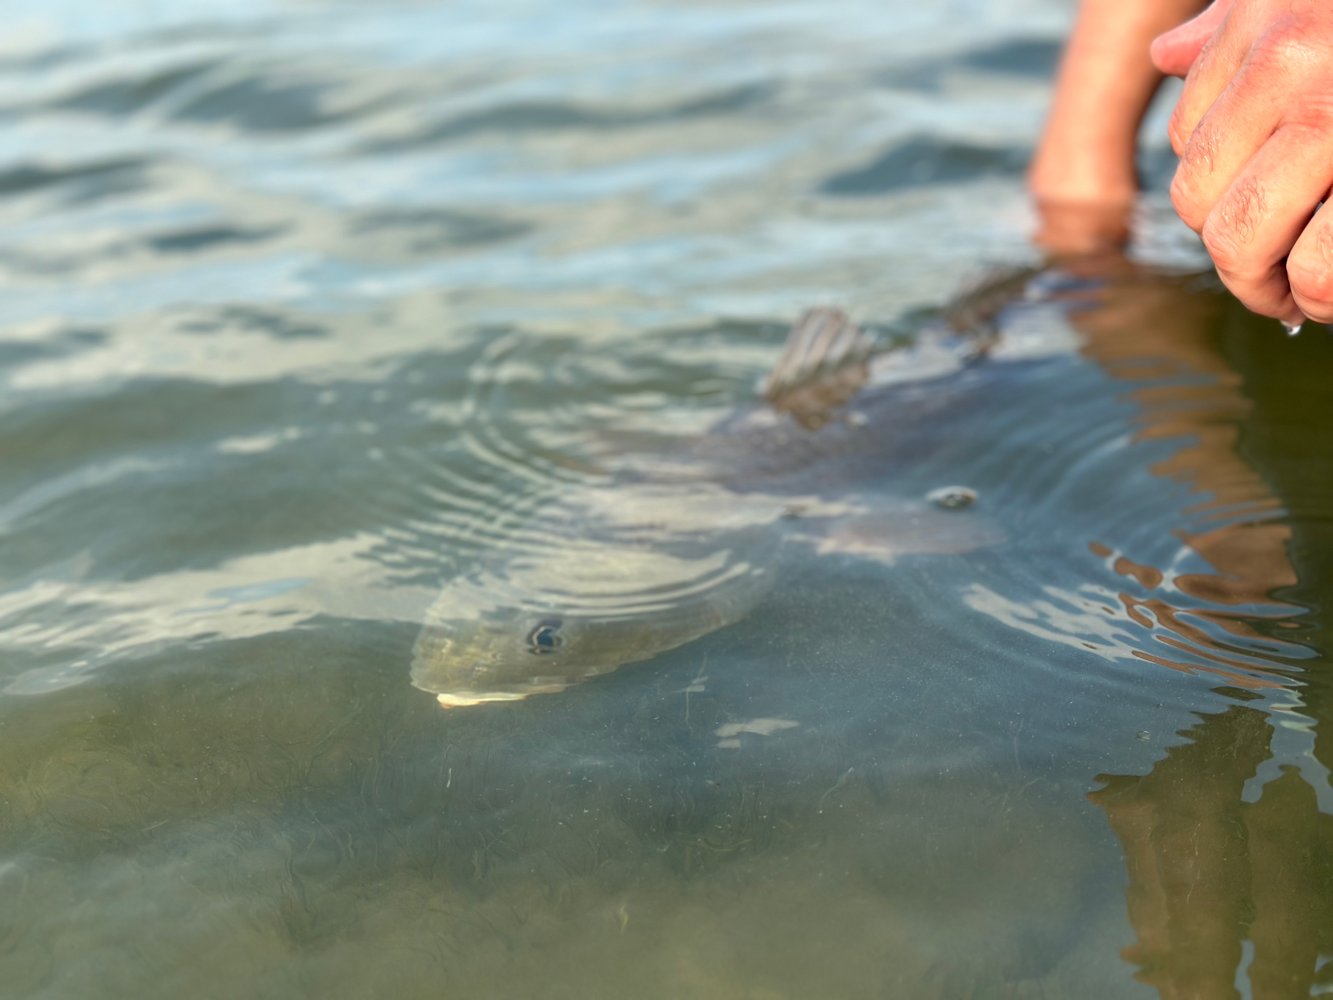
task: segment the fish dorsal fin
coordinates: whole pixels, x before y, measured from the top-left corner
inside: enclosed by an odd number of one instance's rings
[[[823,307],[807,311],[792,327],[781,356],[762,385],[762,395],[777,411],[789,413],[806,428],[815,429],[827,423],[834,411],[853,397],[865,382],[869,373],[868,360],[875,346],[873,339],[837,308]]]
[[[973,338],[977,343],[978,350],[983,353],[998,340],[1003,313],[1014,304],[1032,300],[1036,295],[1033,288],[1034,280],[1043,273],[1041,268],[1024,265],[994,266],[973,277],[941,312],[940,316],[946,326],[956,334]]]

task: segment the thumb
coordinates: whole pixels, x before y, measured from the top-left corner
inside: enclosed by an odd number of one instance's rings
[[[1151,43],[1150,52],[1152,62],[1163,73],[1181,77],[1185,76],[1205,43],[1211,38],[1226,18],[1235,0],[1214,0],[1207,9],[1192,19],[1171,30],[1160,35]]]

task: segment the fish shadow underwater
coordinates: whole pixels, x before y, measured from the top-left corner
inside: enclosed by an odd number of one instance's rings
[[[449,709],[557,692],[693,641],[747,617],[801,557],[889,564],[908,555],[952,555],[999,543],[1004,537],[975,492],[954,478],[911,490],[897,473],[939,448],[947,414],[975,389],[977,369],[1031,362],[1031,353],[1006,349],[1002,318],[1011,309],[1069,294],[1069,277],[1027,268],[993,276],[909,334],[864,330],[837,308],[813,308],[795,323],[755,402],[722,419],[705,435],[625,458],[621,474],[565,489],[504,545],[446,584],[424,621],[413,652],[411,681]]]

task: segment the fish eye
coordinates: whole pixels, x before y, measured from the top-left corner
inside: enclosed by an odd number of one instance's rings
[[[559,619],[552,618],[542,620],[528,633],[527,642],[529,652],[538,655],[547,655],[555,653],[564,643],[564,639],[560,632],[563,622]]]

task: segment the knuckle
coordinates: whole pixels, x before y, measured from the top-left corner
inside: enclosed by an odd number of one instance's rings
[[[1233,291],[1237,290],[1232,283],[1243,280],[1246,269],[1243,253],[1236,245],[1231,236],[1222,225],[1214,225],[1212,215],[1203,227],[1202,236],[1204,246],[1216,269]]]
[[[1277,74],[1288,81],[1294,75],[1306,69],[1315,67],[1326,58],[1298,29],[1293,21],[1282,19],[1256,39],[1247,56],[1247,64],[1251,71],[1266,74]]]
[[[1171,114],[1167,127],[1167,133],[1173,151],[1177,157],[1182,157],[1190,139],[1190,131],[1183,122],[1179,109]]]
[[[1202,176],[1209,176],[1213,171],[1216,154],[1222,137],[1216,127],[1206,120],[1196,125],[1191,132],[1181,155],[1182,165]]]
[[[1219,275],[1226,286],[1247,308],[1256,313],[1277,318],[1281,315],[1288,298],[1288,287],[1285,277],[1279,268],[1275,271],[1271,269],[1262,274],[1251,276],[1226,275],[1219,271]]]
[[[1317,320],[1326,321],[1333,316],[1333,230],[1325,226],[1320,228],[1312,240],[1302,242],[1291,254],[1287,262],[1287,272],[1293,295],[1304,312]]]
[[[1205,223],[1201,234],[1207,248],[1216,262],[1218,253],[1231,258],[1242,258],[1253,243],[1266,215],[1266,196],[1263,182],[1254,176],[1245,176],[1238,179],[1217,204]]]
[[[1183,165],[1177,171],[1170,186],[1170,198],[1174,209],[1187,226],[1197,232],[1201,231],[1207,218],[1207,212],[1195,193],[1193,179]]]
[[[1325,144],[1333,123],[1333,108],[1327,98],[1303,100],[1286,109],[1284,118],[1277,132],[1282,141],[1296,148]]]
[[[1196,128],[1186,145],[1171,185],[1170,193],[1173,206],[1184,222],[1197,232],[1201,231],[1213,206],[1213,198],[1207,190],[1209,179],[1213,171],[1214,159],[1218,138],[1215,131],[1204,124]]]

